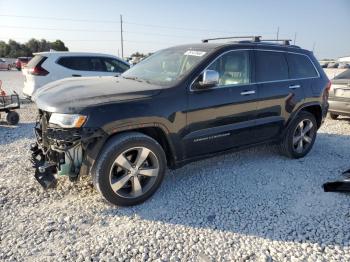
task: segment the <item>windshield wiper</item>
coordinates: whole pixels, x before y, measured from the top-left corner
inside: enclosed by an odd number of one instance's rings
[[[123,76],[124,79],[135,80],[139,80],[139,78],[135,77],[127,76],[129,77]]]
[[[150,83],[150,81],[148,80],[142,79],[137,77],[127,76],[128,77],[124,76],[122,77],[125,79],[134,80],[139,82],[143,82]]]

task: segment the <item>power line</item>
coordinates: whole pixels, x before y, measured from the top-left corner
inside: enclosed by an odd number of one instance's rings
[[[0,27],[9,28],[26,29],[39,30],[58,31],[79,32],[86,32],[107,33],[119,33],[122,31],[118,30],[101,30],[81,29],[76,29],[58,28],[38,27],[17,26],[1,25],[0,26]],[[196,38],[200,39],[203,38],[203,35],[193,35],[189,36],[181,35],[183,36],[178,35],[164,34],[148,32],[132,31],[127,31],[123,30],[123,33],[131,34],[135,34],[140,35],[138,34],[148,35],[159,36],[163,37],[180,38],[186,39],[193,38],[191,39]]]
[[[107,33],[116,32],[121,32],[118,30],[119,31],[113,30],[90,30],[82,29],[71,29],[55,28],[37,27],[18,26],[12,26],[4,25],[0,25],[0,27],[11,28],[26,29],[43,30],[61,31],[70,31],[75,32],[73,31],[90,32],[109,32]]]
[[[238,32],[214,30],[209,29],[193,28],[188,28],[169,26],[150,24],[145,24],[137,23],[133,22],[123,21],[124,24],[128,24],[140,26],[145,27],[157,28],[170,29],[176,30],[189,31],[194,32],[192,31],[211,32],[219,33],[236,34],[242,34],[253,33],[247,31],[243,32],[243,31]],[[46,20],[69,21],[74,22],[78,22],[99,23],[120,23],[120,21],[112,20],[102,20],[80,19],[63,18],[55,17],[44,17],[32,16],[16,15],[0,14],[0,16],[5,17],[25,18],[29,19]],[[259,34],[272,34],[272,32],[259,32]]]
[[[68,42],[118,42],[121,40],[119,39],[100,39],[96,40],[90,39],[69,39],[61,38],[62,41]],[[161,44],[165,44],[169,45],[169,42],[150,41],[141,41],[132,39],[128,40],[127,39],[123,39],[123,42],[134,43],[148,43]],[[24,37],[12,36],[6,38],[13,39],[26,39],[30,40],[32,38]],[[49,39],[46,40],[50,41]],[[52,41],[54,41],[53,39]]]
[[[16,15],[0,14],[1,17],[8,17],[23,18],[41,20],[50,20],[63,21],[80,22],[99,23],[117,23],[119,24],[121,22],[114,20],[100,20],[82,19],[75,19],[67,18],[49,17],[44,17],[30,16],[20,15]]]

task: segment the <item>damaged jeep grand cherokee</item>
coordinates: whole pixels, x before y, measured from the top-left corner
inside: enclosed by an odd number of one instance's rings
[[[207,43],[178,46],[157,52],[118,77],[72,78],[51,83],[36,92],[33,97],[38,107],[38,120],[35,127],[37,142],[32,145],[32,158],[36,179],[46,188],[55,185],[57,176],[65,175],[75,182],[80,176],[91,175],[93,184],[106,200],[117,205],[132,205],[140,203],[149,198],[161,184],[166,168],[177,168],[191,161],[263,143],[280,142],[282,153],[292,158],[304,157],[311,149],[328,109],[329,81],[312,53],[299,47],[290,45],[287,40],[284,44],[264,43],[259,36],[251,40],[225,43]]]

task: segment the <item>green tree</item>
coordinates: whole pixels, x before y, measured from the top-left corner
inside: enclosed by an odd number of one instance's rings
[[[27,42],[23,44],[17,42],[11,39],[7,43],[3,41],[0,41],[0,57],[16,58],[22,56],[31,56],[37,52],[49,51],[51,49],[58,51],[70,51],[61,40],[57,40],[53,42],[50,42],[44,39],[39,40],[32,38]]]
[[[51,49],[53,49],[57,51],[68,51],[68,49],[65,45],[61,40],[57,40],[53,42],[51,42]]]

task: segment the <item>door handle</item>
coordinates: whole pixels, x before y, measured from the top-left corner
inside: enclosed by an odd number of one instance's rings
[[[242,96],[248,95],[255,94],[255,91],[254,90],[250,90],[248,91],[244,91],[240,93]]]
[[[81,77],[81,75],[77,74],[72,74],[72,77]]]
[[[300,85],[293,85],[289,86],[289,89],[297,89],[301,87]]]

